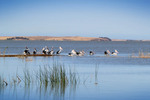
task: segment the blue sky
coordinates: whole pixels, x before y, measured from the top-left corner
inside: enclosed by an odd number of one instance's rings
[[[97,37],[108,37],[114,39],[150,39],[150,0],[0,0],[0,36],[76,36]]]

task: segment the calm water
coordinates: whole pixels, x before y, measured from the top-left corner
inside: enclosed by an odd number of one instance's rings
[[[150,85],[149,87],[150,81],[150,59],[132,58],[130,56],[131,54],[138,55],[139,51],[148,52],[150,51],[150,42],[71,42],[65,41],[67,42],[49,41],[0,41],[0,50],[2,54],[6,47],[8,47],[5,52],[5,54],[22,54],[27,45],[31,52],[36,47],[39,53],[43,47],[48,46],[50,49],[53,45],[55,51],[57,51],[59,46],[60,46],[64,49],[60,55],[64,56],[44,57],[38,57],[16,58],[18,57],[12,58],[0,58],[0,75],[10,84],[4,87],[0,87],[0,100],[47,100],[52,99],[81,100],[85,99],[88,100],[146,100],[150,100]],[[37,71],[41,68],[52,66],[55,63],[63,64],[67,69],[71,69],[75,70],[80,78],[80,82],[76,86],[68,85],[64,88],[59,87],[55,88],[47,87],[43,86],[39,87],[38,83],[32,82],[31,86],[26,86],[22,83],[14,85],[12,81],[18,75],[23,81],[24,70],[28,68],[33,77]],[[85,56],[80,57],[78,56],[70,57],[66,55],[73,49],[78,51],[83,50],[86,52]],[[104,57],[103,52],[108,49],[113,52],[116,48],[119,52],[118,57]],[[95,51],[95,55],[89,57],[89,50]],[[98,73],[96,78],[95,76],[95,69]]]

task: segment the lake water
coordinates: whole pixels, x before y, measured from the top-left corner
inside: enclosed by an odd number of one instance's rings
[[[63,49],[62,54],[59,54],[63,56],[41,57],[16,57],[12,58],[10,57],[6,58],[0,57],[0,76],[9,84],[6,86],[0,86],[0,100],[48,100],[52,99],[59,100],[57,99],[74,100],[84,100],[82,99],[89,100],[150,100],[150,59],[136,58],[129,57],[133,54],[138,56],[139,51],[146,52],[150,52],[150,42],[137,42],[133,41],[123,42],[85,42],[55,41],[0,41],[0,50],[2,55],[5,50],[5,54],[22,54],[26,46],[32,51],[36,48],[40,54],[42,48],[46,46],[50,48],[53,46],[55,51],[57,51],[60,45]],[[49,86],[47,87],[43,85],[39,85],[36,81],[38,80],[34,77],[41,67],[41,69],[50,67],[56,63],[62,65],[64,65],[68,73],[70,69],[76,72],[79,79],[78,84],[74,85],[69,84],[65,87],[57,86],[53,88]],[[27,68],[30,74],[33,78],[30,86],[24,85],[24,72]],[[75,56],[71,57],[66,55],[73,49],[79,51],[83,50],[87,53],[83,56]],[[118,56],[108,56],[110,57],[104,56],[103,52],[106,50],[114,51],[115,49],[119,52]],[[13,79],[15,79],[18,75],[22,81],[19,83],[13,84]],[[95,55],[90,56],[88,51],[94,51]]]

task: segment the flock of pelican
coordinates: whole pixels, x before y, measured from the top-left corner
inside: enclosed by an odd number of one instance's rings
[[[59,47],[59,49],[55,54],[55,50],[54,52],[53,47],[52,47],[50,51],[49,48],[46,46],[42,49],[42,53],[46,55],[52,55],[57,54],[57,55],[61,53],[63,49],[62,47]],[[78,52],[73,49],[73,51],[72,49],[70,53],[68,53],[68,56],[84,56],[85,52],[83,50]],[[106,50],[105,52],[104,50],[104,55],[107,56],[111,56],[109,55],[116,56],[118,55],[116,54],[120,53],[116,50],[113,52],[108,51],[110,50]],[[24,51],[24,55],[30,55],[30,52],[28,47],[26,47],[26,49]],[[37,54],[37,51],[35,47],[33,53],[34,55]],[[95,54],[92,50],[91,52],[90,50],[89,55],[94,55]]]
[[[107,50],[103,52],[105,53],[104,54],[107,56],[110,55],[117,56],[118,53],[120,53],[116,50],[113,52],[112,53],[108,50]]]
[[[54,49],[53,51],[53,46],[50,51],[49,49],[46,45],[42,50],[42,53],[46,55],[47,53],[47,55],[51,55],[55,54]],[[26,49],[24,51],[24,55],[30,55],[31,54],[28,47],[26,47]],[[59,47],[59,49],[56,53],[56,54],[60,54],[63,49],[61,48],[63,47]],[[33,53],[34,55],[37,54],[37,51],[35,47]]]

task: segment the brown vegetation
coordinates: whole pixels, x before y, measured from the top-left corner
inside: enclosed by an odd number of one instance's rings
[[[132,55],[131,57],[134,58],[150,58],[150,53],[145,53],[141,51],[139,51],[139,55],[137,56]]]

